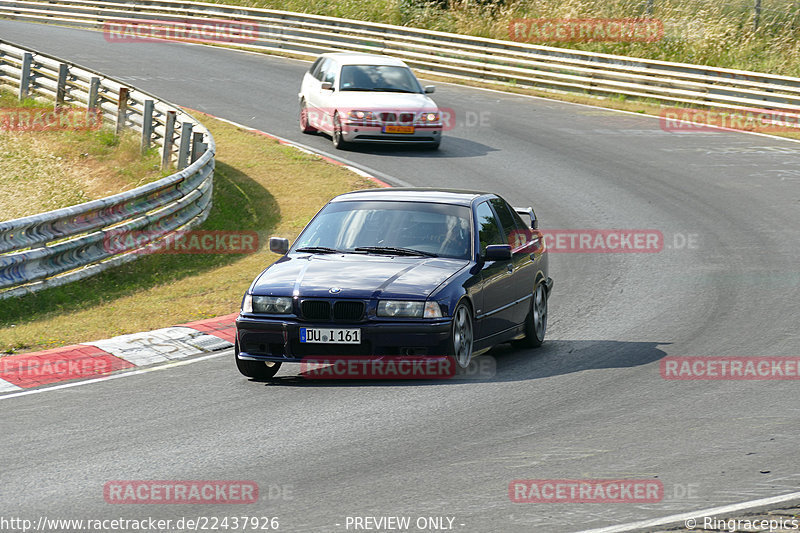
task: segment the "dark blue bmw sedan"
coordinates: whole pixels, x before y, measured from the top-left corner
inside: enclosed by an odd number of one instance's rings
[[[283,362],[301,362],[307,357],[342,356],[450,357],[461,367],[468,366],[471,358],[500,343],[514,341],[533,348],[543,343],[547,322],[547,302],[553,283],[549,275],[545,245],[533,208],[513,208],[499,195],[473,191],[396,188],[355,191],[333,198],[308,224],[291,247],[287,239],[270,238],[270,250],[283,256],[255,278],[244,297],[236,324],[235,359],[240,373],[259,380],[273,377]]]

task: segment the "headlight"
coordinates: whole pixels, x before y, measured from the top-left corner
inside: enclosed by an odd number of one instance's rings
[[[439,113],[434,113],[430,112],[428,113],[424,113],[420,116],[420,120],[423,122],[438,122],[440,119]]]
[[[371,111],[353,110],[348,112],[348,119],[359,121],[372,121],[376,120],[375,114]]]
[[[423,318],[437,318],[442,316],[441,310],[439,306],[436,302],[402,301],[390,300],[383,300],[378,302],[377,315],[385,317]]]
[[[244,313],[253,313],[252,297],[249,293],[245,295],[242,305],[242,307],[241,311]]]
[[[247,304],[248,297],[251,301],[251,306],[250,311],[246,311],[243,305],[243,312],[249,312],[275,314],[288,314],[292,312],[292,297],[254,296],[246,295],[245,304]]]

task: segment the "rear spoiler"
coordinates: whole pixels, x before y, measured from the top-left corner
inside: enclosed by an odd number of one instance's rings
[[[538,221],[532,207],[523,208],[517,207],[512,208],[521,216],[527,215],[530,219],[530,225],[531,229],[538,229]]]

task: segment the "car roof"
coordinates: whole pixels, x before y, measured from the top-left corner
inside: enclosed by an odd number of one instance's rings
[[[389,201],[422,202],[443,203],[457,205],[469,206],[477,199],[491,194],[486,192],[469,190],[428,188],[384,188],[380,189],[367,189],[350,192],[335,197],[331,202],[380,200]]]
[[[376,65],[399,66],[408,67],[402,60],[396,58],[383,55],[361,53],[343,52],[337,52],[335,53],[328,53],[322,54],[322,57],[331,58],[341,65]]]

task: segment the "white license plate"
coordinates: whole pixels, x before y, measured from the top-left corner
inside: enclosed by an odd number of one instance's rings
[[[360,344],[360,329],[324,328],[300,328],[300,343],[307,343],[342,344]]]

